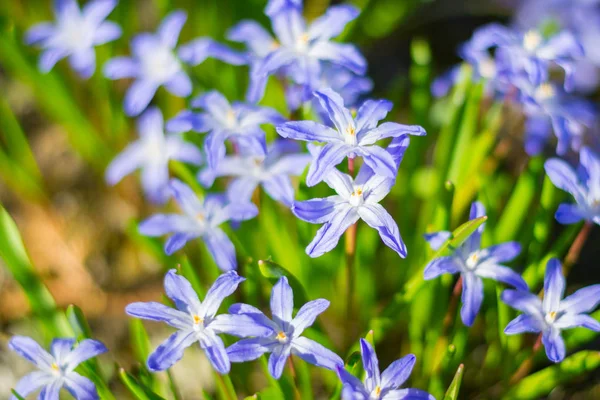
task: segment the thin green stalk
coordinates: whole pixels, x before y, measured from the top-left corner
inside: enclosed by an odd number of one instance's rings
[[[360,316],[356,314],[353,305],[354,301],[356,268],[355,264],[356,242],[357,236],[357,223],[351,225],[345,233],[346,274],[346,321],[360,321]],[[353,158],[348,158],[348,169],[350,176],[354,177],[355,169],[355,163]],[[346,332],[346,343],[351,343],[354,331],[352,328],[348,328]]]

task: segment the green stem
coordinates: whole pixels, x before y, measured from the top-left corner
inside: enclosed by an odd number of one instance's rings
[[[357,224],[355,223],[346,230],[345,235],[345,244],[346,266],[346,277],[347,289],[346,293],[347,297],[346,302],[346,321],[358,321],[359,317],[355,313],[353,303],[355,288],[355,277],[356,273],[355,268],[356,239],[357,233]],[[352,158],[348,158],[348,171],[351,177],[354,177],[355,169],[355,160]],[[353,333],[353,329],[349,328],[346,333],[347,335],[346,339],[348,344],[352,339]]]

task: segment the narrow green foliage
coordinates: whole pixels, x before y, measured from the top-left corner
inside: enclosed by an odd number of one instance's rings
[[[444,397],[444,400],[457,400],[464,373],[464,365],[461,363]]]
[[[158,395],[148,388],[143,386],[130,374],[125,371],[124,369],[120,368],[118,373],[120,378],[122,382],[133,396],[137,400],[165,400],[164,398]]]
[[[298,279],[282,266],[270,260],[258,260],[258,266],[262,275],[274,284],[283,276],[287,277],[289,283],[293,290],[296,302],[300,304],[304,304],[309,301],[306,292],[306,291]]]

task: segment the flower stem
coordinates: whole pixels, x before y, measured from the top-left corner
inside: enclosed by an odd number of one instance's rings
[[[584,245],[592,229],[593,224],[589,221],[586,221],[570,247],[565,258],[563,270],[565,278],[578,260]]]
[[[455,316],[458,304],[458,300],[460,295],[462,291],[463,281],[462,276],[460,276],[453,289],[448,310],[444,318],[443,322],[444,332],[448,332],[450,326],[455,318]]]
[[[347,286],[346,297],[346,321],[358,321],[359,317],[355,312],[353,305],[354,301],[355,283],[355,277],[356,273],[355,268],[356,239],[357,235],[357,224],[355,223],[346,230],[345,235],[345,244],[346,266],[346,282]],[[355,174],[355,162],[354,158],[348,158],[348,171],[350,176],[354,178]],[[351,343],[354,329],[350,326],[346,333],[347,343]]]

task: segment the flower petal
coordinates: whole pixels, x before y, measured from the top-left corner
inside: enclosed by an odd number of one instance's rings
[[[289,177],[285,175],[277,175],[267,180],[263,181],[262,185],[267,194],[274,200],[280,202],[289,207],[291,207],[294,200],[294,189],[291,181]]]
[[[578,327],[583,327],[600,333],[600,324],[597,320],[590,316],[585,314],[575,314],[567,313],[558,318],[555,322],[554,327],[561,329],[566,329]]]
[[[223,44],[217,42],[209,37],[200,37],[202,38],[197,38],[179,47],[178,54],[182,61],[192,66],[198,65],[205,61],[208,58],[214,58],[232,65],[242,65],[247,64],[248,60],[244,54],[236,51]]]
[[[93,45],[101,45],[113,41],[117,39],[122,35],[122,31],[121,27],[117,24],[111,21],[107,21],[100,24],[97,29],[94,36]]]
[[[381,376],[381,388],[397,388],[404,384],[404,383],[410,376],[416,362],[416,356],[412,354],[409,354],[400,359],[395,361],[388,366]]]
[[[435,400],[435,397],[428,393],[422,390],[411,388],[404,389],[394,390],[385,394],[382,398],[382,400]]]
[[[139,69],[138,65],[132,58],[128,57],[116,57],[111,59],[104,65],[103,69],[103,73],[106,78],[113,80],[127,78],[133,78],[137,76]]]
[[[199,313],[201,308],[201,303],[197,294],[188,280],[184,277],[178,274],[175,269],[171,269],[166,273],[164,280],[164,286],[166,295],[174,302],[178,310],[190,315]],[[200,315],[199,316],[204,317],[204,315]]]
[[[185,331],[178,331],[173,334],[156,349],[149,357],[147,361],[147,366],[150,371],[156,372],[163,371],[171,367],[183,357],[184,350],[198,340],[197,336],[193,330],[189,330]]]
[[[208,317],[212,317],[215,315],[224,299],[233,293],[237,288],[241,282],[245,281],[245,278],[241,277],[234,271],[229,271],[219,276],[207,293],[204,300],[203,305],[204,316]]]
[[[336,128],[338,132],[337,134],[341,141],[341,136],[347,129],[351,127],[355,128],[354,124],[354,120],[349,110],[345,108],[343,100],[340,95],[330,88],[314,91],[314,95],[328,115],[330,120]]]
[[[332,143],[329,143],[324,146],[309,168],[306,179],[307,186],[313,186],[324,180],[334,167],[341,163],[348,154],[352,151],[352,147],[342,142],[336,142]]]
[[[87,3],[82,7],[81,13],[87,21],[97,24],[106,19],[111,12],[113,11],[117,4],[117,0],[95,0]]]
[[[237,267],[237,260],[235,252],[235,247],[229,238],[221,229],[215,228],[203,236],[203,239],[210,253],[218,267],[223,271],[235,270]]]
[[[107,352],[108,350],[104,344],[96,340],[89,339],[85,339],[78,344],[62,361],[66,372],[71,372],[80,364],[96,356]]]
[[[360,147],[356,153],[362,156],[365,164],[372,169],[375,174],[391,178],[395,178],[398,170],[396,163],[391,154],[384,149],[373,144],[372,146]]]
[[[323,142],[342,142],[339,133],[332,129],[324,125],[311,121],[290,121],[276,127],[277,132],[281,137],[297,140]]]
[[[381,238],[385,245],[398,253],[400,257],[405,258],[407,254],[407,249],[402,239],[397,225],[390,214],[386,211],[384,207],[379,204],[365,204],[358,208],[358,215],[370,226],[378,231]]]
[[[519,255],[521,251],[521,247],[520,243],[516,242],[508,242],[486,248],[488,256],[486,257],[491,258],[495,261],[500,263],[505,262],[510,262]]]
[[[43,43],[51,37],[55,35],[56,32],[53,24],[45,22],[46,23],[40,23],[35,25],[26,31],[25,36],[25,43],[28,45],[32,45],[39,44],[43,45]]]
[[[337,367],[343,365],[343,360],[335,353],[314,341],[304,337],[297,337],[292,340],[292,353],[298,356],[308,363],[335,371]]]
[[[393,107],[393,103],[387,100],[366,100],[358,110],[356,120],[356,131],[360,133],[364,131],[366,132],[375,128],[379,122],[386,117]]]
[[[330,220],[323,225],[317,232],[316,236],[306,248],[306,253],[313,258],[318,257],[331,250],[337,245],[342,234],[353,224],[360,218],[357,212],[350,206],[340,207]]]
[[[282,276],[274,286],[273,285],[270,301],[270,305],[273,318],[276,323],[285,327],[292,321],[293,303],[293,292],[291,286],[289,285],[287,277]]]
[[[560,204],[555,214],[555,219],[561,224],[565,224],[565,225],[577,223],[584,219],[588,219],[586,213],[576,204],[564,204]]]
[[[508,305],[518,310],[542,320],[544,319],[542,308],[542,304],[539,298],[530,292],[508,289],[510,290],[504,290],[501,295],[501,300]]]
[[[451,256],[441,257],[436,258],[429,262],[425,268],[424,273],[424,279],[429,280],[438,277],[439,275],[447,273],[452,274],[459,272],[460,270],[459,266],[456,263],[455,258]]]
[[[44,386],[39,395],[37,400],[55,400],[59,399],[60,390],[63,385],[63,380],[57,379],[52,381],[46,386]]]
[[[367,62],[356,46],[349,44],[343,44],[326,41],[320,41],[311,47],[309,54],[312,57],[316,58],[322,61],[329,61],[334,64],[341,66],[349,70],[358,75],[364,75],[367,68]]]
[[[370,343],[365,340],[366,339],[360,338],[360,347],[362,359],[363,367],[366,373],[365,384],[366,390],[371,393],[377,386],[382,387],[379,365],[378,358],[374,349]]]
[[[195,223],[189,218],[185,216],[177,214],[156,214],[141,222],[138,228],[139,232],[143,235],[153,237],[160,236],[174,232],[183,232],[191,230],[195,227]]]
[[[190,316],[191,315],[157,302],[135,302],[126,306],[125,311],[128,315],[138,318],[152,321],[163,322],[178,329],[185,329],[190,326],[191,321]]]
[[[559,260],[554,258],[548,261],[546,268],[544,283],[544,288],[543,309],[545,313],[554,312],[559,311],[560,303],[563,297],[565,288],[565,280],[562,271],[562,266]]]
[[[328,300],[322,299],[318,299],[316,300],[310,301],[303,305],[298,312],[291,322],[291,324],[294,328],[294,337],[298,337],[305,329],[313,325],[315,319],[329,307],[330,303]]]
[[[542,342],[545,348],[546,354],[549,360],[556,363],[562,361],[564,358],[566,353],[565,344],[560,334],[560,330],[551,328],[545,331],[542,337]]]
[[[73,371],[66,375],[64,384],[66,389],[68,390],[75,399],[97,400],[100,399],[96,387],[92,381],[86,377],[80,375]]]
[[[350,5],[338,5],[329,7],[324,15],[314,20],[307,32],[310,40],[327,40],[335,37],[341,34],[347,24],[358,16],[360,12],[358,8]]]
[[[463,277],[462,305],[461,310],[461,316],[463,323],[467,326],[472,326],[473,323],[480,309],[483,299],[483,281],[473,273],[467,273],[462,275]]]
[[[221,314],[211,321],[209,327],[219,334],[223,333],[239,337],[249,337],[253,336],[260,337],[271,336],[275,334],[274,330],[271,327],[258,323],[255,319],[248,315],[242,314],[237,315]]]
[[[554,158],[546,161],[544,165],[545,167],[546,173],[555,186],[573,195],[578,203],[581,203],[585,198],[585,194],[581,187],[576,173],[571,166],[561,159]]]
[[[170,13],[164,18],[159,27],[157,33],[160,38],[161,42],[171,48],[175,48],[181,31],[187,19],[187,13],[182,10],[177,10]]]
[[[230,362],[222,339],[210,330],[205,330],[200,340],[200,347],[204,350],[206,355],[214,369],[221,374],[225,374],[229,373],[230,367]]]
[[[568,296],[562,301],[560,302],[559,311],[565,311],[569,313],[577,314],[589,312],[595,309],[598,304],[600,304],[600,284],[597,284],[580,289]]]
[[[203,212],[204,211],[202,203],[196,194],[188,185],[177,179],[171,179],[169,182],[169,186],[177,203],[188,216],[194,217]]]
[[[442,231],[423,235],[426,240],[433,251],[438,250],[446,241],[452,237],[452,233],[448,231]]]
[[[358,139],[361,146],[371,145],[379,140],[387,138],[396,138],[405,135],[423,136],[427,134],[421,126],[413,125],[405,125],[393,122],[387,122],[380,125],[379,127],[367,128],[362,133]]]
[[[295,201],[292,206],[292,212],[299,219],[315,224],[325,223],[330,220],[332,215],[336,210],[336,203],[328,198],[320,199],[317,198],[305,201]]]
[[[54,361],[53,357],[36,342],[31,338],[23,336],[13,336],[8,343],[8,347],[19,355],[39,368],[44,369],[50,369],[52,364]]]
[[[541,332],[544,328],[544,324],[537,318],[531,315],[526,314],[522,314],[517,317],[511,321],[509,323],[504,330],[504,333],[508,335],[523,333],[528,332]]]
[[[72,351],[73,347],[76,342],[76,340],[72,338],[57,338],[52,340],[50,347],[50,352],[59,365],[62,365],[62,362],[67,355]]]
[[[186,97],[192,94],[192,84],[191,80],[185,71],[179,71],[166,82],[165,85],[166,90],[176,96],[181,97]]]
[[[494,279],[494,280],[513,286],[517,289],[526,291],[529,289],[527,284],[521,276],[521,275],[517,273],[508,267],[493,263],[483,263],[476,268],[475,273],[478,277]]]
[[[278,342],[267,338],[251,338],[249,339],[244,339],[237,342],[227,348],[227,354],[231,362],[243,362],[255,360],[260,357],[265,353],[270,352]]]
[[[30,394],[34,392],[43,386],[48,384],[55,379],[54,377],[48,373],[43,371],[35,371],[26,375],[20,379],[15,388],[15,392],[19,394],[22,398],[26,398]],[[13,395],[9,400],[17,400],[16,396]]]
[[[292,348],[288,345],[280,345],[275,347],[274,347],[268,361],[268,368],[269,372],[273,378],[278,379],[281,377],[284,368],[287,360],[291,353]]]
[[[46,73],[50,71],[55,65],[59,61],[64,58],[68,56],[69,53],[66,50],[57,48],[51,48],[42,52],[38,62],[38,66],[41,72]]]
[[[158,86],[153,82],[141,79],[138,79],[132,83],[125,96],[124,103],[124,110],[128,116],[137,116],[149,105],[157,90]]]
[[[109,185],[114,185],[120,181],[126,176],[133,172],[142,165],[145,157],[143,146],[139,142],[134,142],[129,145],[119,154],[113,159],[107,168],[105,175],[105,179]]]

